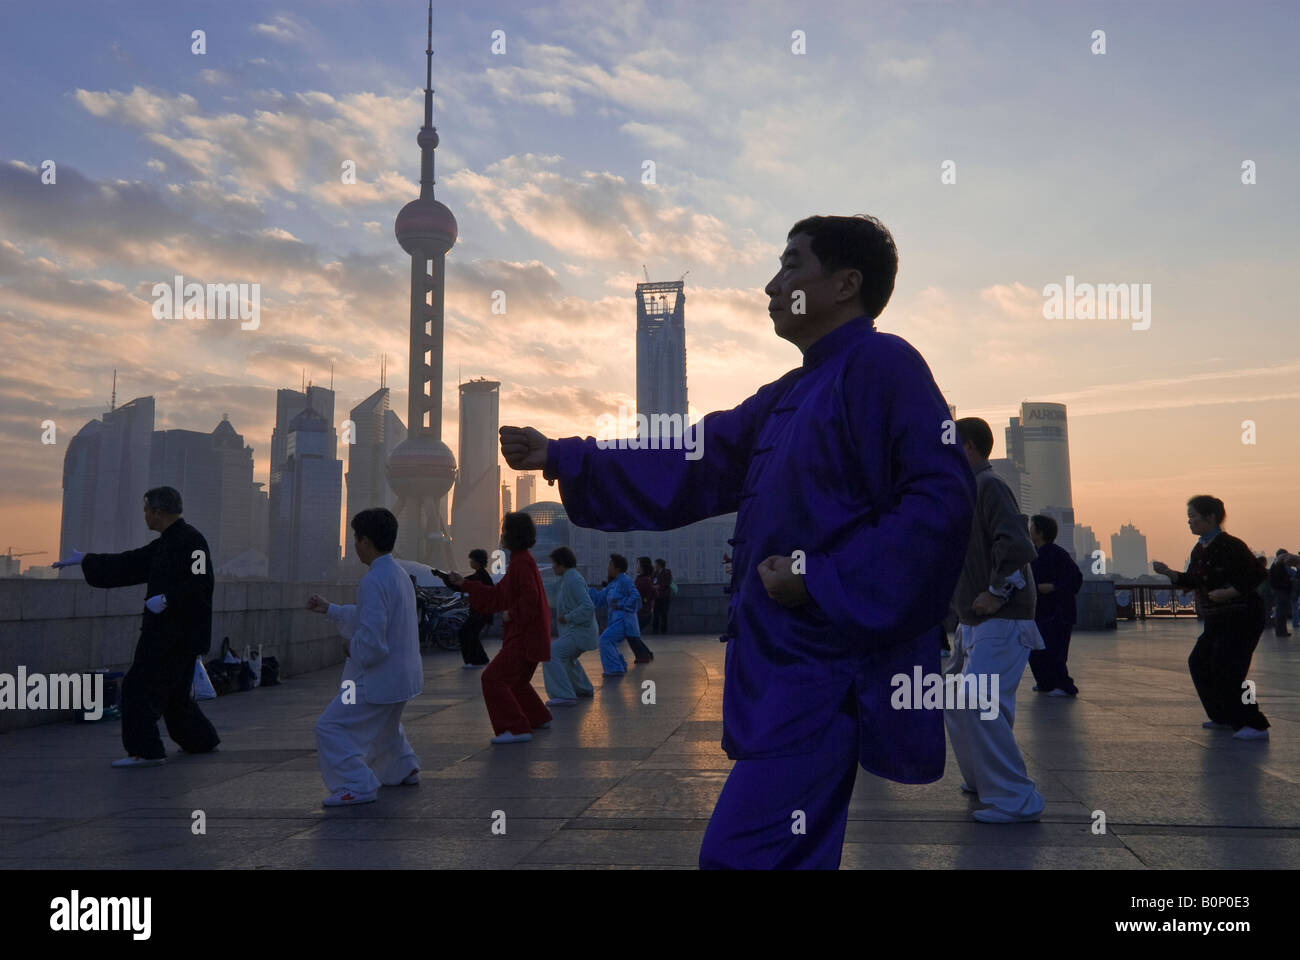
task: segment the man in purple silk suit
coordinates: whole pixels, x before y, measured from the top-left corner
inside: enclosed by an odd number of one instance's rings
[[[902,338],[876,331],[873,323],[892,295],[898,257],[889,230],[870,217],[811,217],[791,228],[779,271],[765,288],[776,334],[800,348],[802,364],[731,410],[710,413],[673,449],[601,449],[593,437],[549,440],[533,428],[501,427],[502,453],[513,469],[540,469],[559,489],[571,522],[608,531],[671,529],[716,515],[737,512],[727,628],[722,746],[736,762],[714,809],[700,852],[701,868],[838,868],[857,765],[898,783],[929,783],[941,777],[945,752],[942,710],[892,709],[892,677],[939,673],[940,629],[960,572],[973,519],[975,484],[949,418],[949,411],[922,356]]]

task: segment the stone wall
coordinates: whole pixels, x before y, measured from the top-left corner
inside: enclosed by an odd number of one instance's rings
[[[101,669],[124,672],[130,664],[139,632],[145,593],[144,585],[107,590],[90,587],[80,579],[50,579],[0,578],[0,673],[16,674],[17,665],[25,665],[28,674],[83,673]],[[229,636],[238,655],[246,644],[261,644],[263,657],[276,656],[284,677],[342,663],[338,634],[329,619],[304,609],[308,596],[317,592],[334,602],[347,603],[355,601],[356,584],[286,583],[250,580],[217,582],[214,589],[213,644],[205,659],[218,656],[223,636]],[[73,717],[72,712],[44,710],[0,710],[0,731]]]

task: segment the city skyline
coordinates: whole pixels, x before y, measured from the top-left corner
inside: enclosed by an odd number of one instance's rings
[[[875,24],[834,30],[834,13],[773,7],[772,26],[732,23],[726,8],[652,17],[636,5],[607,23],[588,5],[548,11],[434,14],[441,193],[456,211],[462,233],[448,262],[442,409],[455,410],[457,373],[501,381],[501,423],[531,423],[551,436],[596,435],[598,417],[635,404],[635,317],[627,298],[644,274],[663,282],[691,270],[691,415],[731,406],[798,363],[798,351],[773,336],[762,292],[791,223],[810,213],[876,213],[896,233],[902,266],[894,298],[878,324],[920,348],[949,402],[995,427],[994,457],[1006,456],[1000,426],[1023,399],[1069,405],[1074,514],[1103,540],[1130,521],[1146,534],[1150,556],[1181,568],[1192,545],[1183,504],[1197,492],[1224,498],[1229,528],[1259,553],[1300,548],[1300,520],[1284,509],[1294,494],[1296,373],[1283,265],[1294,251],[1297,192],[1285,171],[1297,134],[1250,121],[1279,108],[1267,77],[1283,60],[1286,13],[1268,9],[1232,28],[1251,33],[1250,58],[1214,47],[1227,13],[1194,4],[1175,43],[1152,11],[974,13],[882,6]],[[421,50],[407,5],[291,11],[255,4],[200,57],[189,53],[191,21],[231,19],[202,4],[124,22],[94,8],[58,32],[41,26],[49,11],[12,11],[24,48],[4,44],[18,95],[0,107],[11,145],[0,158],[0,337],[12,364],[0,381],[7,455],[0,518],[16,551],[58,549],[62,457],[80,425],[102,415],[114,366],[121,396],[156,397],[159,429],[209,430],[226,410],[254,449],[254,481],[270,481],[270,414],[279,385],[335,369],[340,410],[373,394],[381,352],[407,357],[405,267],[385,224],[417,190],[410,157]],[[219,320],[161,322],[151,317],[150,287],[177,274],[213,282],[261,282],[264,315],[257,331]],[[1112,320],[1046,320],[1041,289],[1072,279],[1153,284],[1154,318],[1146,331]],[[1055,105],[1067,113],[1108,118],[1096,138],[1054,153],[995,117]],[[1060,74],[1039,92],[1007,92],[998,58],[1053,59]],[[851,123],[849,88],[872,99],[872,134]],[[1225,64],[1226,83],[1211,84],[1186,65],[1211,57]],[[1087,54],[1087,37],[1101,18],[1113,42],[1105,58]],[[956,78],[979,77],[986,99],[967,103]],[[1188,118],[1212,121],[1217,144],[1208,147]],[[807,31],[809,54],[793,58],[790,30]],[[1243,159],[1260,163],[1259,184],[1240,183]],[[338,163],[356,161],[357,184],[339,183]],[[1150,99],[1136,111],[1123,96],[1139,84]],[[506,54],[491,53],[491,30],[506,30]],[[57,444],[38,442],[45,419],[58,425]],[[57,183],[39,183],[45,160],[58,162]],[[1126,143],[1168,163],[1134,163]],[[815,177],[801,165],[808,144],[818,149]],[[939,183],[944,160],[957,163],[956,184]],[[657,183],[642,184],[643,161],[657,161]],[[507,293],[506,313],[492,311],[496,290]],[[458,449],[450,415],[442,439]],[[391,52],[362,60],[352,47]]]

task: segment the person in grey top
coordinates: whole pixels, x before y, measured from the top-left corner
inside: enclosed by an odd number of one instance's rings
[[[1015,695],[1031,651],[1045,648],[1035,621],[1036,589],[1030,564],[1037,555],[1012,491],[987,462],[994,444],[990,426],[980,418],[964,418],[956,422],[957,434],[977,482],[977,504],[963,567],[952,603],[959,622],[945,679],[948,690],[957,685],[978,689],[996,688],[998,709],[990,716],[977,705],[946,703],[945,719],[948,735],[964,779],[961,790],[977,796],[987,806],[972,813],[977,822],[1006,823],[1039,820],[1045,802],[1031,779],[1013,735]]]

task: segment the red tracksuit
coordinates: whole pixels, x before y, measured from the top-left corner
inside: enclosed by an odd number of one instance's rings
[[[506,576],[493,586],[466,580],[461,588],[468,593],[473,610],[485,614],[505,611],[509,617],[505,619],[502,649],[485,669],[481,678],[484,699],[495,734],[506,732],[523,734],[551,720],[552,716],[532,686],[531,681],[538,663],[550,660],[550,616],[540,572],[529,550],[520,550],[511,554]]]

